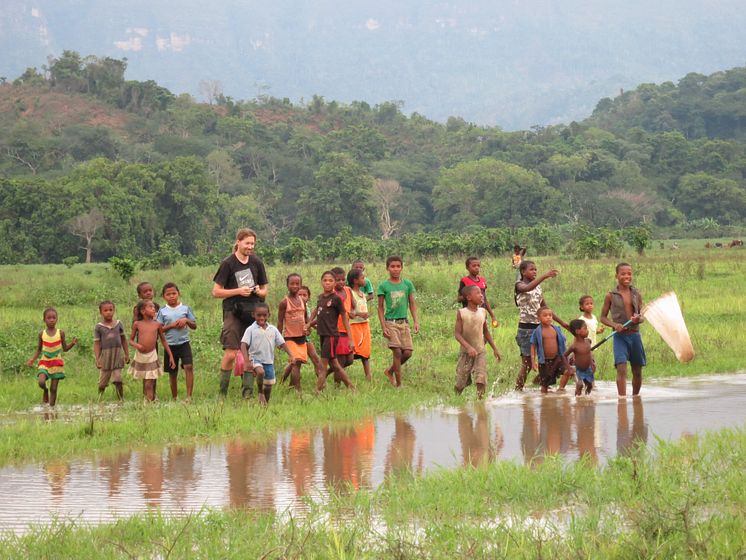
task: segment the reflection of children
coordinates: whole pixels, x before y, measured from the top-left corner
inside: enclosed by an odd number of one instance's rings
[[[354,359],[361,359],[366,379],[371,381],[371,375],[369,361],[372,346],[368,307],[367,303],[368,299],[367,294],[365,291],[368,281],[361,269],[352,268],[347,275],[347,282],[350,287],[353,301],[353,309],[350,315],[350,336],[355,346]]]
[[[277,329],[282,333],[290,353],[291,359],[281,381],[282,383],[289,374],[291,380],[290,383],[297,391],[301,391],[300,378],[300,366],[308,362],[308,349],[305,328],[307,316],[305,300],[299,295],[302,283],[301,275],[292,272],[286,279],[288,293],[279,304]]]
[[[496,359],[500,361],[501,357],[487,326],[486,311],[481,305],[483,301],[483,293],[477,285],[470,285],[463,288],[462,293],[466,299],[467,306],[457,311],[455,330],[455,337],[461,346],[456,372],[455,392],[460,395],[464,388],[472,383],[472,375],[474,375],[478,399],[484,398],[487,381],[487,373],[485,341],[492,347]]]
[[[593,316],[594,300],[590,295],[584,295],[579,300],[579,309],[583,312],[579,319],[584,321],[588,327],[588,337],[591,342],[591,346],[596,345],[597,334],[601,334],[604,330],[604,326],[599,324],[598,320],[594,314]]]
[[[43,317],[46,328],[39,333],[37,349],[33,356],[28,360],[27,365],[32,368],[38,357],[42,356],[38,364],[38,374],[37,379],[39,387],[43,390],[43,403],[54,407],[56,403],[58,382],[65,378],[63,352],[69,351],[77,342],[77,338],[74,337],[69,345],[66,343],[64,331],[56,328],[58,317],[57,311],[51,307],[44,310]],[[47,379],[50,379],[50,386],[47,390]]]
[[[457,300],[462,303],[463,308],[467,306],[467,301],[463,291],[466,286],[476,286],[480,289],[483,296],[483,302],[480,307],[484,307],[491,318],[493,327],[497,327],[498,323],[493,312],[486,294],[487,285],[484,277],[480,276],[481,262],[479,258],[472,256],[466,259],[466,268],[469,273],[460,280]]]
[[[282,348],[288,355],[291,360],[293,359],[284,339],[276,327],[268,323],[269,313],[269,307],[264,301],[256,304],[254,311],[255,322],[247,328],[241,340],[241,350],[244,360],[244,376],[253,374],[256,379],[260,403],[267,404],[270,399],[272,387],[276,381],[274,366],[274,354],[276,346]],[[243,386],[247,386],[246,379]]]
[[[392,352],[392,365],[383,372],[394,386],[401,386],[401,368],[412,355],[413,347],[412,339],[408,321],[408,313],[411,313],[415,335],[419,332],[419,325],[415,300],[415,288],[411,281],[401,278],[403,267],[403,259],[398,256],[388,256],[386,263],[389,278],[379,285],[377,293],[378,297],[378,316],[381,324],[383,336],[388,340],[388,346]]]
[[[306,327],[306,333],[315,326],[320,337],[321,347],[321,363],[322,367],[319,373],[317,383],[317,393],[325,388],[328,368],[333,370],[336,377],[350,389],[355,389],[346,372],[337,359],[337,352],[339,332],[336,326],[340,317],[349,332],[349,321],[343,303],[335,291],[336,282],[334,274],[330,271],[324,271],[321,277],[323,292],[319,297],[315,308]],[[354,350],[354,342],[350,341]]]
[[[531,344],[530,339],[533,332],[538,327],[540,322],[537,315],[538,309],[546,304],[544,300],[541,284],[544,280],[555,277],[560,273],[556,270],[552,270],[538,277],[536,265],[531,261],[526,260],[521,263],[519,269],[520,279],[515,285],[515,303],[519,310],[519,321],[517,333],[515,338],[520,350],[522,361],[516,382],[515,389],[519,391],[523,389],[528,371],[532,367],[531,354]],[[553,319],[567,329],[567,324],[555,315]]]
[[[641,293],[632,285],[633,271],[630,263],[622,262],[616,266],[617,287],[606,295],[601,314],[601,322],[617,331],[613,343],[614,360],[617,371],[617,389],[620,396],[626,395],[627,361],[631,364],[633,375],[633,395],[639,394],[642,382],[642,369],[646,364],[645,351],[639,331],[639,325],[644,319],[640,313],[643,305]],[[629,320],[633,321],[631,325],[625,328],[624,324]],[[610,312],[611,319],[607,318]]]
[[[570,331],[575,338],[573,342],[565,352],[565,357],[574,356],[576,384],[575,394],[577,396],[581,394],[584,386],[586,394],[590,394],[594,381],[594,375],[596,367],[592,356],[591,347],[592,345],[588,337],[589,332],[587,324],[581,319],[576,319],[571,321],[569,325]]]
[[[538,312],[538,317],[541,325],[535,329],[530,337],[531,349],[531,360],[533,368],[538,371],[537,379],[543,393],[547,393],[549,386],[555,384],[557,379],[568,366],[564,355],[566,350],[566,340],[559,327],[553,325],[553,311],[547,307],[541,307]]]
[[[175,368],[169,367],[164,352],[164,370],[169,373],[169,379],[172,398],[176,400],[178,393],[178,367],[180,362],[185,373],[186,391],[186,400],[191,402],[194,380],[193,359],[188,329],[197,329],[196,318],[191,308],[180,301],[180,291],[175,283],[169,282],[162,287],[162,295],[168,304],[158,310],[157,319],[163,325],[163,329],[175,362]]]
[[[125,363],[129,363],[129,355],[126,336],[121,321],[114,320],[115,304],[107,299],[98,305],[102,320],[94,327],[94,354],[97,367],[100,371],[98,386],[99,395],[103,395],[107,386],[112,382],[119,400],[123,400],[123,382],[121,373]]]
[[[163,373],[159,362],[156,342],[160,339],[171,368],[175,369],[174,359],[165,337],[162,324],[155,320],[156,312],[155,304],[151,301],[141,301],[137,305],[135,311],[142,319],[133,323],[129,344],[136,349],[135,356],[130,367],[130,371],[135,379],[141,379],[143,383],[143,391],[146,399],[153,402],[156,397],[156,380]]]

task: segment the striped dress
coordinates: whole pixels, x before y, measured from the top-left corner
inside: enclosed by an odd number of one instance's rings
[[[64,379],[64,361],[62,357],[63,349],[60,329],[56,329],[53,335],[50,336],[45,328],[41,335],[42,339],[42,354],[38,364],[38,374],[44,374],[47,378],[56,379]]]

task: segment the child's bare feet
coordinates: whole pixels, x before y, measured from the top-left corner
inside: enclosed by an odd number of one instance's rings
[[[384,374],[388,379],[392,386],[396,386],[396,380],[395,380],[393,375],[390,371],[390,369],[385,369]]]
[[[266,406],[267,404],[266,398],[264,394],[262,393],[261,392],[258,396],[258,400],[260,404],[261,405]]]

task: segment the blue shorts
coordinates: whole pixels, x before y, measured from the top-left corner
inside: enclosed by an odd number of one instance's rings
[[[519,326],[515,339],[520,349],[521,356],[526,357],[531,357],[531,344],[530,339],[535,329],[520,328]]]
[[[594,380],[594,375],[593,370],[590,366],[589,368],[585,369],[576,368],[576,372],[575,373],[577,378],[581,381],[586,383],[593,384]]]
[[[642,366],[646,366],[646,357],[640,333],[634,332],[629,334],[625,334],[617,333],[613,338],[613,344],[614,362],[615,366],[619,364],[629,362],[633,365]]]
[[[271,385],[276,383],[276,376],[274,366],[274,364],[261,364],[264,371],[263,382],[264,385]]]

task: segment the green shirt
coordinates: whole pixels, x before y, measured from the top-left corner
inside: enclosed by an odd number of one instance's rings
[[[384,296],[385,306],[385,320],[407,319],[409,307],[409,296],[417,291],[411,281],[401,278],[399,283],[394,283],[387,279],[378,286],[377,296]]]
[[[365,277],[365,285],[362,289],[361,291],[365,294],[374,294],[374,291],[372,283],[369,278]],[[348,287],[352,287],[348,282],[347,284]]]

